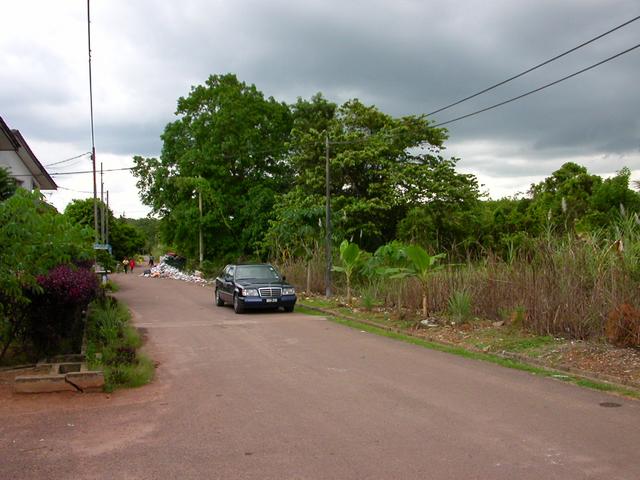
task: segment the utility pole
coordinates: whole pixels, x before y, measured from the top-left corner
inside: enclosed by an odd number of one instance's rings
[[[107,189],[106,194],[106,208],[107,212],[106,217],[106,232],[105,243],[109,245],[109,192]]]
[[[91,53],[90,5],[90,0],[87,0],[87,15],[88,37],[88,56],[89,78],[90,113],[91,123],[92,155],[91,153],[93,177],[94,221],[94,242],[98,244],[98,219],[97,196],[96,173],[96,157],[95,148],[94,125],[93,107],[92,84]]]
[[[200,216],[199,229],[199,262],[200,268],[202,268],[203,258],[203,241],[202,220],[202,216],[203,212],[202,201],[201,189],[199,189],[199,212]]]
[[[101,161],[100,172],[100,198],[101,204],[100,208],[101,212],[100,219],[100,233],[101,231],[100,239],[102,244],[106,243],[105,240],[105,220],[104,222],[105,216],[104,192],[103,171],[103,165]]]
[[[326,255],[325,290],[326,297],[331,297],[332,293],[331,283],[332,283],[331,273],[332,267],[332,235],[331,214],[330,191],[330,145],[328,133],[327,132],[325,139],[325,147],[326,159],[325,163],[326,175],[325,183],[326,191],[326,216],[325,220],[326,230],[326,239],[325,243]]]

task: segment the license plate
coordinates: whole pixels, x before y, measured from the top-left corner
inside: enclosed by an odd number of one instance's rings
[[[277,302],[277,298],[267,298],[266,301],[266,303],[275,303]]]

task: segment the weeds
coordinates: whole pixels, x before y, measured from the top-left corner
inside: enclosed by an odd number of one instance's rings
[[[455,267],[449,266],[430,274],[426,285],[422,285],[414,278],[383,280],[357,271],[353,278],[354,287],[362,293],[361,306],[369,311],[376,305],[388,309],[403,307],[402,312],[416,312],[423,308],[423,291],[428,290],[428,310],[436,313],[448,312],[459,321],[465,321],[472,314],[486,320],[501,321],[539,335],[561,336],[574,339],[601,338],[605,333],[605,326],[610,314],[623,304],[638,310],[637,292],[640,285],[640,222],[636,216],[623,213],[613,229],[587,233],[557,235],[549,225],[540,238],[528,238],[524,241],[510,244],[506,259],[491,252],[484,252],[483,257]],[[323,268],[324,256],[320,253],[312,259],[312,290],[324,294]],[[305,284],[305,266],[302,261],[290,258],[283,267],[291,281],[297,284]],[[336,278],[332,287],[339,294],[346,286]]]
[[[154,366],[152,362],[138,351],[143,343],[137,331],[129,324],[130,314],[127,308],[114,299],[108,298],[91,304],[87,328],[87,357],[91,367],[102,369],[105,377],[105,391],[109,392],[121,387],[136,387],[146,384],[153,378]]]
[[[470,294],[463,290],[454,292],[452,296],[449,298],[448,307],[449,314],[456,323],[465,323],[471,319],[472,313],[472,306]]]

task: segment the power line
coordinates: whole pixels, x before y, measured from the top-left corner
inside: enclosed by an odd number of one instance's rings
[[[53,166],[67,162],[80,158],[84,156],[89,155],[92,153],[90,152],[86,152],[79,155],[72,157],[53,163],[44,165],[45,167],[49,167]]]
[[[85,170],[83,171],[66,172],[52,173],[49,175],[53,176],[69,175],[82,174],[93,173],[93,170]],[[135,167],[124,167],[122,168],[104,169],[103,172],[107,172],[122,171],[131,170]]]
[[[82,191],[69,188],[58,185],[58,189],[60,189],[77,193],[93,194],[93,192],[89,191]]]
[[[598,40],[611,33],[640,19],[640,15],[639,15],[607,31],[581,44],[554,57],[536,65],[522,72],[484,89],[476,93],[450,104],[426,114],[430,116],[450,108],[485,93],[509,82],[563,57],[585,46]]]
[[[552,86],[590,70],[610,61],[634,50],[640,47],[640,43],[634,46],[583,69],[537,88],[528,92],[490,106],[465,115],[460,116],[447,121],[438,123],[432,126],[432,128],[436,128],[482,113],[518,100]]]
[[[452,119],[447,121],[438,123],[430,126],[432,128],[437,128],[499,107],[523,98],[533,94],[569,79],[586,72],[628,53],[640,47],[640,43],[636,45],[571,74],[520,95],[479,110]],[[365,137],[365,138],[350,140],[330,142],[330,145],[339,145],[363,143],[377,137]],[[50,173],[51,176],[56,176],[82,174],[93,173],[93,170],[84,170],[81,171]],[[124,168],[105,169],[104,172],[125,171],[133,170],[136,167],[122,167]],[[321,146],[323,142],[306,142],[301,145],[312,146]],[[271,153],[276,154],[280,152],[263,150],[250,153]],[[44,176],[44,174],[39,174],[35,175],[12,175],[16,177],[39,176]],[[387,133],[385,137],[392,137],[399,136],[400,134]],[[223,153],[220,156],[227,157],[231,157]]]
[[[85,170],[81,171],[63,172],[53,173],[49,173],[50,176],[56,176],[69,175],[82,174],[93,173],[93,170]],[[125,167],[123,168],[106,169],[102,172],[107,172],[122,171],[131,170],[136,167]],[[17,175],[10,175],[13,177],[36,177],[45,176],[45,174],[21,174]]]

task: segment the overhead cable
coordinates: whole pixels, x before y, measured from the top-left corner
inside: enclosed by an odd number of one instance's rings
[[[473,112],[439,123],[429,126],[432,128],[437,128],[462,120],[513,102],[543,90],[586,72],[639,48],[640,44],[636,45],[571,74],[532,90],[517,96]],[[363,143],[371,139],[373,137],[366,137],[366,138],[342,141],[329,142],[332,145],[337,145]],[[50,173],[51,176],[55,176],[94,173],[91,169],[82,171]],[[136,167],[122,167],[124,168],[105,169],[104,172],[123,171],[132,170]],[[388,137],[395,137],[393,133],[384,135]],[[307,143],[309,146],[317,144],[313,143]],[[17,177],[26,175],[14,175]]]
[[[442,122],[432,125],[433,129],[439,127],[467,118],[496,108],[518,100],[552,86],[590,70],[610,61],[634,50],[640,47],[640,43],[634,46],[583,69],[537,88],[528,92],[490,106],[465,115],[460,116],[444,122]]]
[[[518,74],[484,89],[476,93],[433,111],[426,115],[433,115],[453,107],[487,92],[507,83],[550,63],[563,57],[585,46],[598,40],[611,33],[640,19],[640,15],[639,15],[583,43],[532,67]]]
[[[49,167],[53,166],[67,162],[80,158],[84,156],[89,155],[92,153],[90,152],[86,152],[79,155],[72,157],[53,163],[44,165],[45,167]]]

